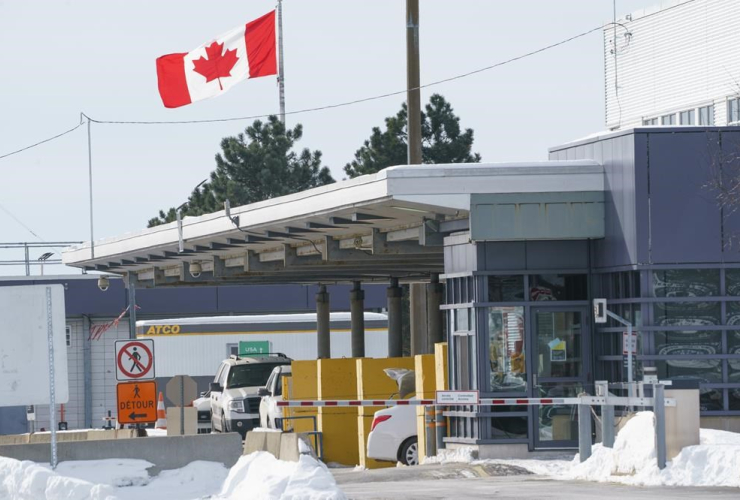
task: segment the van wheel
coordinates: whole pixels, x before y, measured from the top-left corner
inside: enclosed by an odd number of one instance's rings
[[[418,441],[416,436],[409,438],[403,442],[399,449],[398,456],[398,461],[406,465],[419,465],[418,452]]]

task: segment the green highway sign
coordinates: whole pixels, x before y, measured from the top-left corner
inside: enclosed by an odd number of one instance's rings
[[[258,354],[266,354],[270,352],[270,345],[269,341],[240,341],[238,349],[239,356],[248,356]]]

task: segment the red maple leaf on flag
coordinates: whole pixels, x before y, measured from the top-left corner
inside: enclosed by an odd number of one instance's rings
[[[206,78],[206,83],[218,79],[221,90],[223,90],[220,78],[225,77],[231,77],[230,72],[238,60],[236,53],[236,49],[228,50],[223,55],[223,43],[214,42],[206,48],[207,59],[202,56],[198,59],[193,61],[194,66],[193,70]]]

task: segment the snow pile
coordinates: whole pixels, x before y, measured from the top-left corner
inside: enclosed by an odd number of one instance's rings
[[[433,464],[462,463],[472,463],[475,459],[475,452],[473,448],[468,446],[461,446],[461,447],[450,449],[445,449],[439,450],[437,455],[432,457],[422,457],[422,464],[426,465]]]
[[[21,461],[0,457],[0,499],[7,500],[36,500],[40,499],[55,500],[107,500],[114,497],[115,488],[107,485],[95,484],[82,480],[59,475],[48,468],[28,461]]]
[[[558,460],[496,460],[495,462],[512,464],[526,468],[531,472],[565,480],[582,480],[652,486],[711,486],[740,487],[740,434],[701,428],[701,444],[684,448],[679,455],[662,470],[657,468],[653,412],[640,412],[630,419],[618,435],[612,449],[606,448],[599,444],[594,445],[591,457],[581,464],[578,454],[572,461]]]
[[[59,476],[69,477],[92,483],[104,484],[119,487],[146,485],[149,481],[149,475],[147,469],[154,465],[146,460],[128,459],[104,459],[106,460],[82,461],[69,461],[59,463],[55,471]]]
[[[341,500],[345,498],[328,469],[322,464],[309,456],[302,456],[298,462],[279,461],[267,452],[258,452],[241,458],[229,472],[221,463],[196,461],[180,469],[164,471],[151,480],[146,470],[153,465],[143,460],[120,459],[62,462],[54,472],[47,465],[0,457],[0,500],[159,500],[163,499],[188,500],[207,498],[226,500],[259,499],[292,499]]]
[[[220,490],[228,474],[228,469],[219,463],[202,461],[195,461],[180,469],[162,471],[159,475],[153,478],[148,484],[138,487],[118,488],[115,493],[115,500],[160,500],[164,499],[183,500],[199,499],[213,495]]]
[[[345,498],[328,469],[323,464],[308,456],[302,455],[298,462],[280,461],[267,452],[256,452],[249,455],[241,457],[235,466],[231,469],[218,498],[223,500],[272,499],[289,499],[296,498],[316,500],[339,500]]]

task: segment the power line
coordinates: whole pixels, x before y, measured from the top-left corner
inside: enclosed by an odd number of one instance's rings
[[[83,115],[81,113],[80,123],[74,127],[66,131],[36,143],[0,156],[0,159],[2,159],[22,152],[54,140],[70,133],[81,127],[84,123],[82,117]]]
[[[427,88],[467,77],[513,63],[518,61],[561,46],[613,25],[625,26],[621,23],[617,23],[615,18],[614,22],[606,23],[557,42],[494,64],[464,73],[415,87],[334,104],[286,112],[285,115],[294,115],[331,109],[358,104],[404,94],[411,91]],[[237,117],[199,120],[153,121],[96,120],[86,115],[82,115],[92,122],[104,124],[147,125],[188,124],[213,123],[249,120],[269,117],[278,113],[265,114]],[[639,20],[645,19],[692,3],[697,0],[686,0],[686,1],[643,16]]]
[[[465,73],[428,83],[420,86],[339,103],[286,112],[285,115],[294,115],[342,107],[353,105],[399,95],[405,94],[409,91],[427,88],[467,77],[506,65],[535,55],[557,47],[586,36],[602,29],[607,25],[601,25],[555,43],[497,63]],[[276,113],[227,118],[196,120],[168,121],[132,121],[110,120],[99,120],[83,115],[93,123],[108,124],[145,125],[191,124],[225,122],[249,120],[269,117]]]
[[[334,104],[286,112],[285,115],[294,115],[348,106],[404,94],[411,90],[427,88],[467,77],[506,65],[538,54],[571,42],[612,25],[622,23],[606,23],[560,41],[509,59],[465,73],[439,80],[417,87]],[[193,124],[227,122],[249,120],[269,117],[277,113],[225,118],[198,120],[166,121],[133,121],[111,120],[98,120],[81,113],[80,124],[60,134],[23,148],[0,156],[0,160],[59,138],[72,132],[84,124],[83,118],[95,123],[106,124],[147,125]],[[642,20],[692,3],[697,0],[688,0],[646,15],[637,20]]]
[[[37,234],[28,226],[24,223],[16,216],[1,204],[0,205],[0,209],[13,219],[30,233],[42,242],[46,241]]]

